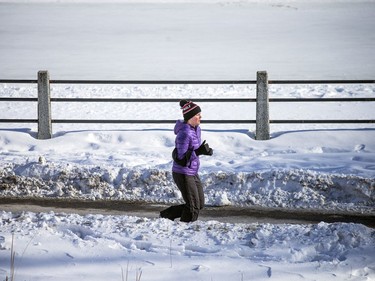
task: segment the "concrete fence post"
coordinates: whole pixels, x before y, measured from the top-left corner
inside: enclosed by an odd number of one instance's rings
[[[48,71],[39,71],[38,74],[38,139],[51,139],[52,137],[51,113],[50,90],[49,74]]]
[[[270,136],[269,121],[269,105],[268,82],[268,76],[266,71],[258,71],[257,74],[257,86],[256,119],[256,140],[269,140]]]

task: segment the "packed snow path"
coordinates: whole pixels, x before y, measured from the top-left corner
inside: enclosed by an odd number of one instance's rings
[[[289,210],[278,208],[234,207],[230,206],[214,207],[206,206],[200,213],[199,220],[215,220],[226,223],[273,223],[278,224],[282,223],[305,224],[324,222],[330,223],[335,222],[344,222],[361,223],[369,227],[375,228],[375,214],[370,214],[350,213],[341,211],[329,212],[325,211],[297,209],[293,210]],[[17,198],[0,198],[0,210],[18,213],[27,211],[34,212],[47,212],[52,211],[56,213],[76,213],[82,215],[92,214],[115,215],[125,215],[151,218],[155,218],[159,217],[159,212],[168,206],[157,204],[148,204],[140,202],[109,201],[107,200],[92,201],[72,200],[41,199],[31,198],[27,199]]]

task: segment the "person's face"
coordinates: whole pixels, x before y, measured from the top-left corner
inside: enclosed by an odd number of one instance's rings
[[[189,118],[188,122],[191,126],[195,127],[199,125],[200,125],[201,121],[201,113],[199,113],[197,114],[190,119]]]

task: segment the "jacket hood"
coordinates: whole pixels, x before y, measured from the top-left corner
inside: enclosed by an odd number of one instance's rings
[[[175,125],[174,130],[175,135],[177,135],[180,130],[187,126],[190,126],[182,120],[177,120]]]

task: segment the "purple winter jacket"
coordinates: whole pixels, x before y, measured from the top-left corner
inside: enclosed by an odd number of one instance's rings
[[[175,145],[177,149],[178,158],[182,159],[188,150],[192,151],[190,159],[186,167],[179,165],[173,160],[173,164],[172,171],[178,173],[193,176],[197,174],[200,166],[199,156],[197,156],[194,150],[198,149],[201,143],[201,130],[199,126],[195,127],[188,124],[181,120],[178,120],[175,125],[174,132],[176,134]]]

